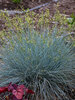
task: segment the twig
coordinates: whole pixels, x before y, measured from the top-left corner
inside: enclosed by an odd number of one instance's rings
[[[64,38],[70,35],[75,35],[75,32],[73,32],[60,36],[63,38]]]
[[[9,10],[3,11],[5,10],[0,10],[0,12],[7,13],[10,15],[19,14],[23,14],[29,11],[32,11],[40,8],[46,6],[50,4],[51,2],[47,3],[46,3],[35,7],[25,11],[17,11]]]

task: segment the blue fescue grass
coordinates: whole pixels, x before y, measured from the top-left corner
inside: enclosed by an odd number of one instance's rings
[[[74,87],[74,79],[75,67],[73,63],[74,63],[74,55],[71,51],[71,45],[67,44],[69,43],[66,44],[64,39],[60,37],[56,37],[56,31],[53,32],[52,35],[49,35],[49,33],[43,33],[37,34],[39,33],[33,30],[31,32],[28,28],[28,30],[24,30],[21,36],[19,37],[16,36],[11,39],[9,44],[7,45],[5,50],[3,53],[3,59],[5,63],[5,66],[3,66],[3,70],[0,71],[0,85],[3,85],[8,83],[12,81],[14,83],[18,82],[19,84],[22,83],[29,87],[33,88],[35,92],[35,94],[32,98],[31,96],[31,100],[37,100],[38,97],[38,100],[56,100],[57,97],[59,99],[57,100],[62,100],[65,98],[67,99],[65,100],[69,100],[69,99],[66,94],[63,90],[60,85],[68,85],[72,87]]]

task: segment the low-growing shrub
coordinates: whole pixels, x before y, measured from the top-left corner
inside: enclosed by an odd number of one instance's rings
[[[60,37],[56,37],[56,30],[53,31],[52,35],[49,35],[49,33],[47,30],[43,33],[38,34],[38,32],[32,29],[32,32],[29,28],[25,30],[23,29],[22,33],[19,38],[18,36],[17,38],[16,34],[14,38],[13,36],[3,53],[3,59],[5,63],[5,66],[2,67],[2,70],[0,70],[0,85],[3,85],[8,83],[12,81],[13,83],[24,84],[28,87],[34,88],[33,89],[35,93],[36,94],[28,99],[29,100],[57,100],[55,99],[61,100],[65,100],[63,99],[69,100],[68,96],[67,96],[62,87],[69,86],[73,88],[74,88],[74,75],[75,71],[74,60],[74,55],[71,51],[71,44],[70,46],[67,42],[67,45],[64,39]]]
[[[0,19],[4,22],[5,22],[4,27],[5,25],[5,29],[4,29],[0,32],[1,40],[2,43],[6,40],[5,37],[8,38],[12,36],[11,31],[14,30],[16,34],[16,30],[17,31],[19,31],[17,34],[18,36],[18,33],[22,33],[22,30],[24,26],[26,29],[28,23],[29,28],[34,28],[34,29],[39,31],[41,30],[43,31],[47,29],[48,28],[50,32],[52,31],[55,26],[57,26],[58,30],[59,30],[57,35],[59,36],[59,35],[61,36],[63,34],[67,34],[75,31],[75,23],[71,24],[69,24],[69,20],[66,16],[62,14],[57,10],[56,9],[56,13],[52,16],[51,17],[50,10],[48,9],[46,9],[44,13],[44,11],[41,11],[41,13],[37,13],[33,11],[29,11],[29,9],[25,14],[21,15],[21,14],[13,16],[14,17],[9,16],[9,14],[5,13],[4,14],[1,10],[0,13],[1,11],[0,15]],[[68,40],[72,40],[73,42],[74,37],[70,35],[69,36],[68,38],[71,38]],[[24,8],[23,11],[25,11]],[[74,44],[75,46],[75,43]]]
[[[12,0],[13,3],[20,3],[22,1],[20,0]]]

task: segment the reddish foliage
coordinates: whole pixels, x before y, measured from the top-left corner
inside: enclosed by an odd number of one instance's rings
[[[29,94],[33,94],[35,93],[31,90],[30,90],[23,85],[18,85],[10,83],[8,86],[9,87],[0,87],[0,93],[3,93],[7,91],[12,93],[12,96],[8,96],[10,95],[6,96],[6,100],[11,100],[9,99],[14,100],[23,100],[24,92],[26,93],[26,97],[28,93]],[[24,99],[27,100],[27,98]]]
[[[3,93],[7,91],[8,89],[8,87],[0,87],[0,93]]]

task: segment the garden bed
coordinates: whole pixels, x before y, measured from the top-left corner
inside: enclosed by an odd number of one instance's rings
[[[5,10],[3,9],[9,10],[11,16],[12,14],[12,17],[15,13],[12,12],[16,10],[19,11],[20,11],[20,15],[21,14],[21,10],[24,9],[28,9],[29,8],[30,9],[43,4],[45,3],[49,3],[49,4],[43,7],[41,7],[38,9],[32,10],[39,14],[40,13],[42,12],[40,11],[44,11],[48,8],[50,10],[50,14],[52,15],[56,12],[57,4],[58,3],[59,6],[58,9],[60,12],[61,13],[65,15],[70,16],[73,12],[75,15],[75,0],[67,0],[69,1],[65,0],[58,0],[59,2],[54,2],[54,0],[41,0],[41,2],[38,1],[40,0],[22,0],[22,2],[17,4],[13,3],[12,0],[0,0],[0,10]],[[4,21],[0,19],[0,30],[4,29],[5,28],[6,28],[4,24]]]
[[[29,8],[30,9],[43,4],[45,3],[49,3],[49,2],[51,3],[47,5],[39,8],[40,9],[37,9],[33,10],[37,13],[35,14],[40,14],[42,11],[46,12],[44,11],[48,8],[50,11],[51,16],[53,16],[55,14],[56,10],[56,8],[60,11],[60,13],[64,14],[62,15],[66,15],[70,16],[70,14],[74,13],[75,15],[75,0],[59,0],[59,2],[58,6],[59,4],[58,9],[57,6],[57,2],[55,2],[52,0],[41,0],[41,2],[38,1],[40,0],[23,0],[21,3],[15,4],[9,0],[0,0],[0,8],[3,12],[5,8],[7,11],[12,11],[10,10],[15,11],[20,11],[21,12],[23,8],[27,10]],[[62,85],[58,87],[61,87],[64,92],[66,93],[67,97],[71,98],[70,99],[70,100],[74,100],[75,98],[75,88],[69,88],[71,87],[64,85],[66,86]],[[0,31],[3,31],[1,30],[6,29],[5,25],[5,21],[1,19],[0,20]],[[3,64],[2,59],[0,59],[0,66],[3,66],[4,62]],[[14,18],[15,15],[11,14],[10,13],[10,17],[13,18]],[[22,16],[19,17],[24,17],[23,13]],[[69,100],[67,99],[65,98],[65,100]],[[75,63],[74,61],[73,66]],[[74,78],[74,73],[73,76]],[[55,53],[54,51],[53,53]],[[55,60],[57,60],[56,58]],[[62,95],[61,93],[60,95]]]

